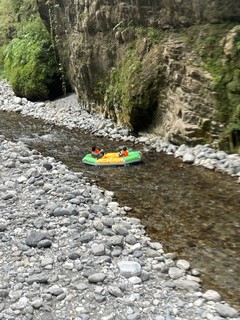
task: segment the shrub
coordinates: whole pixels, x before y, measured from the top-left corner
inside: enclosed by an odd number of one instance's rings
[[[53,84],[54,79],[59,78],[59,70],[56,58],[49,34],[39,17],[33,21],[31,19],[23,25],[22,29],[14,39],[5,47],[4,54],[4,75],[10,83],[16,95],[23,96],[33,100],[46,99],[49,97],[49,87]]]

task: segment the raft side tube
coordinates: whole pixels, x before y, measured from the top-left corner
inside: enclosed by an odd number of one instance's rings
[[[120,157],[118,156],[118,152],[114,152],[106,153],[103,157],[99,159],[92,157],[92,155],[91,154],[87,154],[82,160],[83,163],[88,165],[99,166],[122,166],[130,164],[136,164],[140,162],[141,162],[142,155],[140,151],[129,151],[129,155],[126,157]]]

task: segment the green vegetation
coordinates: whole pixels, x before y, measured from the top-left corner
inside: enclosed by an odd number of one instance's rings
[[[13,3],[11,0],[0,0],[0,44],[1,46],[5,44],[10,40],[12,39],[14,33],[17,20],[17,18]]]
[[[106,92],[107,94],[107,101],[111,112],[116,105],[121,106],[121,121],[122,121],[129,125],[130,123],[130,114],[134,107],[137,102],[137,90],[137,86],[135,82],[138,77],[140,78],[142,70],[140,61],[134,54],[131,50],[121,62],[118,68],[111,68],[109,76],[109,85]]]
[[[97,102],[101,104],[103,103],[104,93],[105,95],[107,83],[105,78],[105,82],[104,80],[99,80],[96,85],[94,91],[94,97]]]
[[[34,19],[37,15],[37,9],[36,0],[0,0],[0,46],[5,45],[15,37],[17,33],[24,25],[24,23],[30,19]]]
[[[95,75],[96,82],[94,92],[94,98],[97,103],[101,105],[107,106],[107,113],[114,119],[124,124],[136,132],[143,130],[150,126],[153,122],[158,100],[159,86],[164,86],[165,80],[165,72],[160,60],[161,43],[167,38],[159,29],[148,27],[134,26],[132,21],[126,26],[122,21],[114,27],[114,32],[120,32],[121,53],[117,62],[106,74]],[[102,50],[106,42],[106,50],[111,46],[113,37],[109,38],[105,37],[105,43],[101,43]]]
[[[139,26],[135,28],[135,30],[136,34],[141,37],[144,37],[151,41],[152,44],[158,44],[163,40],[167,38],[167,32],[164,33],[159,29],[151,27],[141,27]]]
[[[165,81],[164,74],[164,68],[160,59],[156,59],[156,56],[161,56],[161,45],[169,35],[169,31],[163,32],[154,28],[146,28],[139,26],[133,26],[133,23],[126,26],[121,23],[114,28],[119,32],[124,33],[124,37],[130,40],[123,44],[124,48],[124,53],[121,57],[120,61],[110,70],[108,76],[104,78],[104,82],[101,78],[96,87],[96,100],[108,106],[110,115],[113,117],[117,115],[118,119],[135,130],[141,130],[141,124],[150,124],[153,119],[154,111],[157,103],[159,88],[163,86]],[[240,31],[236,31],[233,41],[233,46],[231,52],[231,56],[227,57],[224,51],[226,37],[229,33],[236,25],[232,24],[221,24],[217,25],[194,26],[183,30],[179,30],[178,34],[186,44],[188,49],[193,52],[198,60],[194,62],[213,76],[212,87],[216,93],[217,105],[217,120],[227,128],[221,139],[227,138],[231,140],[232,134],[240,129],[240,115],[239,111],[240,99],[240,66],[239,62],[240,48]]]
[[[134,39],[141,39],[145,38],[148,39],[149,43],[154,44],[159,44],[162,40],[167,38],[167,32],[162,32],[160,29],[152,27],[147,27],[136,25],[134,26],[132,21],[130,21],[126,27],[121,21],[114,29],[122,33],[123,34],[128,34],[135,35]]]
[[[40,99],[45,99],[49,98],[49,92],[52,85],[56,82],[56,89],[60,84],[60,72],[54,49],[52,44],[50,35],[43,24],[38,14],[36,1],[28,0],[0,0],[0,74],[6,78],[12,86],[16,95],[23,96],[33,100]]]
[[[49,35],[39,18],[34,21],[28,21],[17,37],[12,40],[5,48],[4,53],[4,74],[12,86],[15,93],[20,96],[25,96],[31,99],[48,99],[48,88],[51,84],[54,78],[58,73],[58,67]]]
[[[119,115],[119,120],[137,132],[145,128],[151,124],[157,104],[159,85],[164,83],[164,70],[157,57],[156,56],[146,55],[144,59],[139,54],[139,48],[140,42],[136,42],[135,49],[128,49],[116,68],[111,68],[109,75],[108,85],[106,89],[105,100],[109,108],[109,112],[112,117],[116,114],[116,108]]]
[[[223,135],[222,139],[230,141],[230,148],[234,148],[231,141],[233,133],[240,132],[240,114],[239,110],[240,100],[240,62],[239,58],[240,54],[240,28],[236,27],[236,25],[228,24],[223,24],[221,25],[210,25],[203,27],[195,26],[189,29],[187,34],[184,38],[185,42],[191,45],[194,50],[199,54],[203,68],[212,74],[213,78],[213,88],[216,93],[217,103],[217,120],[225,125],[226,129]],[[227,34],[234,28],[235,32],[231,40],[228,40],[231,45],[230,55],[226,56],[224,52],[225,41]]]
[[[12,2],[8,0],[0,0],[0,77],[2,77],[3,69],[3,58],[4,60],[3,51],[4,45],[5,45],[12,39],[15,29],[15,27],[17,19],[15,12],[14,7]]]

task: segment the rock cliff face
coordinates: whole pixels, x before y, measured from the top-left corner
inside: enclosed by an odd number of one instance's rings
[[[78,96],[79,101],[87,110],[101,113],[130,128],[135,132],[146,131],[157,134],[175,143],[197,143],[227,141],[226,147],[239,145],[240,115],[240,25],[240,4],[235,0],[130,0],[126,1],[106,0],[47,0],[38,0],[39,11],[42,18],[50,30],[61,57],[61,61]]]

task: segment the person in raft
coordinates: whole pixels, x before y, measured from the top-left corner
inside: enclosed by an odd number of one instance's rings
[[[92,149],[91,155],[95,158],[99,158],[98,159],[104,156],[104,150],[102,149],[100,150],[95,147],[97,146],[93,146]]]
[[[118,157],[125,157],[129,155],[128,151],[126,147],[123,147],[123,149],[121,152],[120,151],[118,155],[120,156]]]

